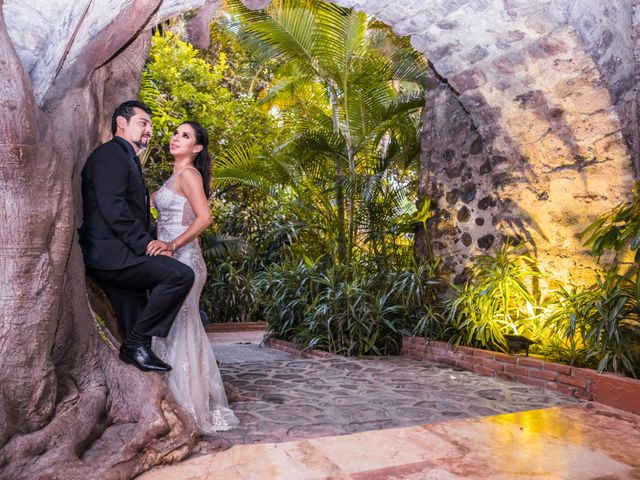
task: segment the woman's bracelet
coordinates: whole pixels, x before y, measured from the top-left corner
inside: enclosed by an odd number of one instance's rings
[[[172,240],[170,244],[171,244],[172,253],[173,252],[177,251],[176,250],[176,244],[175,240],[176,239]]]

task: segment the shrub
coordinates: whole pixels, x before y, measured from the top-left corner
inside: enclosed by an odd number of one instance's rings
[[[595,284],[583,289],[561,290],[557,295],[557,300],[547,321],[552,333],[551,339],[543,348],[545,353],[573,364],[594,366],[600,371],[607,370],[624,373],[636,377],[639,371],[640,361],[640,290],[638,282],[638,271],[635,269],[627,275],[622,275],[613,270],[598,275]]]
[[[396,271],[389,272],[371,271],[371,265],[363,258],[348,269],[320,260],[312,261],[307,258],[297,261],[290,261],[270,267],[256,278],[256,287],[263,314],[273,335],[301,344],[306,348],[319,348],[343,355],[392,354],[400,352],[402,336],[414,330],[414,323],[424,318],[422,307],[435,299],[433,288],[437,284],[435,274],[438,265],[425,266],[416,263],[413,270],[404,272]]]
[[[504,334],[525,335],[533,330],[532,320],[536,304],[532,290],[532,281],[540,275],[534,261],[524,250],[522,245],[513,246],[508,243],[496,249],[495,255],[484,255],[476,257],[472,267],[470,280],[463,287],[453,286],[458,295],[444,302],[446,319],[453,332],[452,341],[457,344],[507,351]]]

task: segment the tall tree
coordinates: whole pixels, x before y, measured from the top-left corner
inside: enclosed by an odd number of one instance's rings
[[[23,2],[0,1],[0,106],[0,252],[0,478],[128,479],[158,463],[180,460],[191,452],[197,438],[191,419],[174,401],[159,374],[145,374],[117,360],[116,340],[108,327],[112,318],[95,290],[87,289],[81,255],[74,234],[80,219],[79,172],[89,151],[109,136],[110,113],[121,100],[135,97],[149,44],[149,28],[168,17],[202,4],[203,0],[164,2],[160,0],[123,1],[106,7],[89,2],[49,2],[46,9]],[[12,20],[23,23],[13,33],[43,38],[26,69],[4,21],[9,8]],[[44,35],[38,21],[50,14],[64,26]]]
[[[326,182],[328,176],[332,177],[332,197],[328,203],[335,206],[335,211],[326,210],[334,223],[328,226],[335,232],[337,246],[335,260],[348,266],[355,247],[364,242],[377,254],[384,256],[384,242],[377,241],[389,228],[392,218],[399,214],[397,207],[407,189],[402,188],[390,172],[392,166],[398,171],[416,159],[419,151],[418,127],[419,119],[417,113],[424,104],[421,88],[426,79],[428,66],[424,58],[412,49],[406,39],[399,39],[385,26],[356,11],[315,0],[274,0],[265,11],[250,11],[237,0],[229,0],[231,11],[239,20],[239,29],[249,46],[255,46],[266,59],[277,58],[283,62],[275,81],[265,93],[264,104],[293,112],[285,115],[293,124],[294,137],[287,143],[302,169],[316,181]]]

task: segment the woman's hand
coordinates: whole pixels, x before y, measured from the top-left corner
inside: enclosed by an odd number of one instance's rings
[[[146,253],[151,256],[164,255],[172,256],[173,254],[172,244],[159,240],[153,240],[147,244]]]

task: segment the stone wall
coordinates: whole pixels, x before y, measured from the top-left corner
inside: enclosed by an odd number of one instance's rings
[[[488,250],[496,242],[496,230],[494,223],[500,216],[499,200],[492,187],[494,174],[497,182],[501,179],[501,173],[507,164],[505,156],[491,156],[485,148],[483,140],[455,93],[445,82],[436,79],[428,87],[430,91],[426,93],[429,111],[425,112],[422,148],[428,157],[422,164],[428,171],[426,194],[436,202],[438,207],[431,225],[431,232],[433,252],[443,259],[445,269],[456,273],[454,280],[458,283],[464,280],[465,267],[473,254]],[[481,178],[486,178],[486,182],[478,182]]]
[[[636,172],[638,172],[638,142],[636,74],[636,65],[635,54],[637,33],[634,29],[634,9],[631,1],[625,0],[615,0],[605,2],[581,1],[574,4],[570,13],[571,23],[575,27],[578,37],[584,45],[587,53],[593,60],[608,89],[615,111],[620,119],[624,138],[633,155]]]
[[[459,279],[471,255],[488,251],[507,236],[529,240],[543,269],[561,280],[589,280],[594,263],[577,235],[599,214],[628,198],[633,183],[638,131],[634,28],[632,1],[616,0],[611,2],[554,0],[432,0],[427,2],[374,0],[339,0],[335,3],[362,10],[392,26],[399,35],[411,35],[412,44],[430,60],[443,83],[437,87],[434,115],[437,121],[430,152],[430,194],[438,200],[438,217],[433,234],[437,254],[442,254]]]

